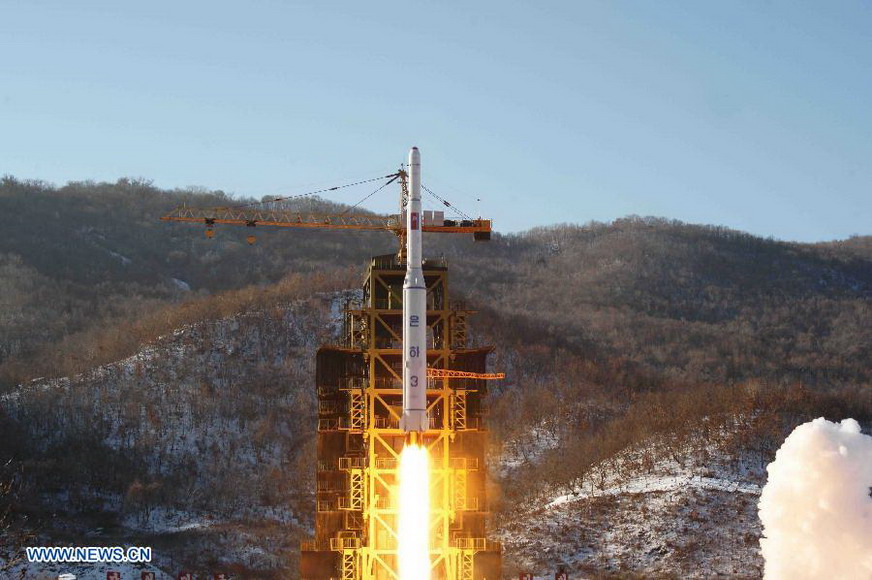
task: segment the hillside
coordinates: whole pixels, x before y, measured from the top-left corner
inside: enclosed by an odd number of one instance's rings
[[[197,567],[221,561],[242,575],[271,573],[284,578],[295,566],[300,535],[311,526],[314,472],[308,469],[314,460],[313,438],[318,405],[310,382],[314,368],[313,349],[338,335],[336,316],[344,296],[340,293],[289,301],[226,318],[188,325],[160,338],[131,357],[73,377],[32,382],[3,397],[4,421],[19,427],[6,442],[21,454],[20,469],[27,482],[18,493],[22,516],[52,537],[96,535],[103,539],[135,539],[162,552],[157,565],[168,570],[176,560]],[[264,548],[263,554],[249,553],[252,544]]]
[[[230,227],[208,241],[199,227],[164,223],[158,219],[180,204],[214,206],[244,203],[252,200],[232,200],[223,193],[192,190],[160,190],[141,180],[122,179],[113,184],[72,182],[60,188],[40,182],[19,181],[8,176],[0,180],[0,211],[6,217],[0,238],[0,363],[14,357],[32,362],[52,343],[68,335],[134,320],[165,305],[190,298],[248,286],[274,283],[290,272],[308,273],[360,263],[373,247],[387,250],[393,244],[392,235],[326,232],[316,237],[301,231],[274,232],[259,236],[258,244],[250,248],[245,241],[245,232]],[[335,212],[339,206],[317,199],[301,200],[305,210]],[[12,381],[27,377],[12,370]]]
[[[508,375],[490,397],[497,534],[505,541],[507,575],[524,569],[544,573],[556,562],[587,575],[758,575],[760,567],[754,507],[766,465],[790,428],[816,415],[872,421],[872,258],[866,238],[814,245],[767,240],[713,226],[698,226],[652,218],[626,218],[610,224],[562,225],[495,237],[489,244],[427,236],[427,254],[447,256],[455,298],[479,309],[471,325],[475,342],[497,345],[492,365]],[[145,183],[73,184],[60,188],[6,179],[0,185],[0,209],[15,217],[0,239],[0,361],[4,387],[0,457],[9,459],[0,480],[15,483],[0,505],[14,534],[33,534],[56,543],[79,537],[143,539],[161,550],[161,567],[225,565],[240,573],[283,578],[295,574],[297,537],[312,525],[312,445],[316,412],[311,376],[316,346],[336,335],[343,292],[356,288],[366,256],[392,250],[391,236],[265,231],[251,248],[231,228],[206,241],[198,229],[160,223],[156,218],[182,201],[203,206],[228,202],[221,192],[161,191]],[[645,513],[651,529],[640,527],[636,513]]]
[[[869,304],[872,260],[863,256],[864,237],[831,244],[804,245],[767,240],[717,227],[688,225],[661,219],[629,218],[606,224],[552,226],[478,245],[462,237],[427,236],[428,252],[449,257],[455,291],[483,311],[481,324],[517,325],[533,343],[569,351],[573,377],[593,372],[592,382],[603,383],[602,364],[591,366],[589,362],[609,360],[649,385],[667,382],[735,384],[750,380],[825,388],[868,383],[872,328]],[[18,350],[0,369],[10,384],[37,376],[70,374],[129,355],[156,334],[146,329],[134,340],[105,339],[108,330],[167,314],[167,308],[227,289],[266,285],[294,272],[304,287],[308,274],[332,272],[352,281],[370,251],[388,251],[395,244],[390,235],[282,231],[264,232],[255,248],[242,244],[239,229],[223,228],[214,240],[203,239],[198,228],[159,222],[156,217],[181,202],[204,205],[227,202],[221,193],[161,191],[141,182],[120,181],[116,184],[73,184],[57,189],[5,180],[6,199],[28,208],[25,199],[40,199],[33,209],[14,211],[21,231],[49,218],[50,208],[65,208],[67,232],[53,230],[28,242],[11,227],[0,249],[7,257],[0,282],[12,290],[3,294],[10,316],[0,327],[7,350]],[[70,278],[40,262],[39,256],[53,256],[58,247],[71,247],[78,260],[63,256],[75,271],[98,264],[109,273]],[[102,246],[74,232],[82,228],[99,233]],[[122,249],[130,263],[125,267],[110,252]],[[174,310],[173,318],[181,325],[187,319]],[[517,344],[522,353],[532,344]],[[152,276],[148,284],[136,276]]]
[[[427,236],[428,253],[450,258],[455,289],[472,303],[493,308],[496,314],[533,327],[560,347],[597,351],[677,379],[735,382],[755,378],[820,386],[868,382],[872,328],[869,298],[872,293],[872,258],[867,237],[837,243],[809,245],[766,240],[718,227],[688,225],[658,218],[627,218],[608,224],[552,226],[510,236],[496,235],[491,243],[477,244],[459,236]],[[370,255],[391,251],[396,243],[389,234],[282,230],[261,232],[255,247],[246,246],[241,228],[219,228],[217,237],[207,241],[198,227],[158,222],[158,217],[181,203],[205,206],[229,204],[223,192],[160,190],[142,181],[120,180],[115,184],[72,183],[60,188],[6,177],[0,184],[0,211],[12,218],[0,234],[0,287],[6,319],[0,320],[0,361],[13,359],[7,382],[28,379],[28,364],[39,366],[35,356],[62,337],[136,319],[166,305],[227,290],[277,282],[286,275],[355,269]],[[336,212],[338,206],[308,198],[307,207]]]
[[[484,251],[452,255],[466,294],[472,299],[529,320],[569,348],[592,344],[642,367],[676,379],[734,382],[754,378],[822,386],[870,381],[868,363],[872,349],[872,262],[838,246],[823,247],[766,240],[722,228],[688,225],[655,218],[628,218],[609,224],[570,225],[541,228],[516,237],[501,238]]]
[[[249,309],[229,317],[188,325],[161,337],[132,356],[75,377],[38,380],[3,397],[6,452],[12,451],[20,479],[13,510],[15,529],[27,530],[48,545],[88,536],[98,543],[139,542],[155,547],[158,570],[222,568],[244,576],[284,578],[295,575],[298,539],[311,527],[314,425],[317,414],[311,379],[315,347],[337,336],[344,293],[330,293]],[[788,427],[819,411],[834,416],[872,408],[774,387],[771,392],[747,385],[736,389],[665,391],[638,397],[629,407],[590,384],[585,397],[557,412],[540,381],[548,375],[518,365],[494,402],[492,464],[497,512],[495,534],[505,542],[506,571],[532,570],[544,574],[558,564],[574,572],[599,575],[625,572],[686,575],[755,575],[761,564],[757,550],[759,528],[754,515],[764,467]],[[572,424],[572,411],[600,417],[600,424]],[[494,341],[515,360],[520,355],[497,336],[482,335],[479,340]],[[536,398],[517,398],[528,391]]]

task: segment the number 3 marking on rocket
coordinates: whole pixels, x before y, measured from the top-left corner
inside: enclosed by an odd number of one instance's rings
[[[412,327],[418,327],[419,325],[419,317],[416,315],[411,315],[409,318],[409,326]]]

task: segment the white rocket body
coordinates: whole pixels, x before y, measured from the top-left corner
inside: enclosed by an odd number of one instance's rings
[[[426,286],[422,268],[422,220],[420,152],[414,146],[409,155],[410,197],[407,204],[406,213],[407,269],[403,287],[403,409],[400,426],[406,433],[427,431],[429,424],[427,413],[427,379],[426,375],[427,361],[426,331],[427,327],[426,294]]]

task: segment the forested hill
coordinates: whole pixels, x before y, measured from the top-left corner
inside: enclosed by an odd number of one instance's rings
[[[769,240],[715,226],[697,226],[656,218],[625,218],[609,224],[563,225],[538,228],[517,235],[495,235],[491,243],[476,244],[462,236],[427,236],[427,254],[449,257],[456,292],[494,316],[497,324],[521,324],[545,343],[611,357],[679,379],[730,381],[753,377],[818,384],[868,382],[872,326],[869,299],[872,294],[872,237],[821,244],[798,244]],[[260,231],[255,247],[245,244],[245,228],[217,228],[215,239],[207,240],[198,227],[160,222],[158,218],[180,204],[211,206],[244,203],[219,191],[161,190],[142,180],[122,179],[115,183],[72,183],[59,187],[7,177],[0,182],[0,207],[5,223],[0,232],[0,357],[7,384],[51,371],[32,363],[65,337],[78,336],[83,340],[67,341],[61,353],[69,362],[85,357],[89,342],[107,328],[129,325],[172,307],[254,285],[264,288],[290,274],[332,276],[337,285],[361,271],[367,256],[393,251],[396,242],[390,234],[292,230]],[[305,201],[307,210],[340,211],[345,207],[317,199]],[[102,362],[129,354],[107,348],[102,357],[90,352],[88,361]]]
[[[817,385],[869,383],[872,354],[872,260],[867,237],[844,242],[812,245],[767,240],[719,227],[690,225],[656,218],[626,218],[609,224],[567,225],[539,228],[518,236],[500,238],[485,251],[456,255],[454,270],[459,270],[466,295],[476,302],[525,319],[532,328],[547,329],[555,341],[566,346],[587,345],[668,378],[732,383],[752,378]]]
[[[4,216],[4,227],[0,233],[0,251],[21,256],[24,263],[54,281],[90,287],[118,284],[135,284],[152,289],[175,278],[184,281],[195,290],[215,291],[276,281],[289,271],[303,271],[324,268],[326,260],[339,264],[355,262],[371,248],[386,249],[392,244],[390,235],[319,232],[318,236],[295,230],[286,230],[279,236],[262,235],[253,249],[244,241],[250,230],[232,227],[220,230],[212,241],[205,239],[202,227],[162,222],[158,219],[181,204],[206,207],[241,205],[255,200],[230,198],[221,191],[188,190],[161,190],[142,180],[122,179],[115,183],[72,182],[58,189],[40,182],[20,182],[7,176],[0,183],[0,208]],[[346,208],[314,197],[300,200],[300,208],[305,211],[339,212]]]
[[[793,427],[817,416],[872,421],[872,237],[805,245],[765,239],[715,226],[690,225],[664,219],[630,217],[607,224],[556,225],[476,243],[465,236],[425,236],[425,255],[447,257],[453,298],[479,310],[469,323],[473,342],[495,345],[491,366],[507,375],[488,390],[493,533],[505,543],[505,572],[553,570],[556,561],[578,576],[752,577],[761,573],[756,499],[775,451]],[[219,227],[210,241],[199,227],[158,221],[179,203],[203,206],[243,203],[218,192],[160,190],[142,181],[122,180],[115,184],[75,183],[59,188],[7,178],[0,183],[0,400],[0,523],[8,543],[0,542],[0,573],[15,568],[21,545],[62,545],[73,535],[100,530],[93,545],[153,545],[165,570],[204,569],[220,559],[244,577],[287,578],[296,575],[299,538],[310,532],[315,505],[315,428],[318,411],[312,379],[317,346],[337,338],[343,305],[359,286],[367,257],[396,250],[391,234],[256,229],[258,244],[246,245],[247,228]],[[301,209],[337,212],[345,208],[316,198]]]
[[[177,205],[210,206],[234,205],[253,200],[231,199],[223,193],[192,190],[160,190],[143,181],[122,179],[115,183],[71,183],[58,188],[39,182],[19,181],[7,176],[0,181],[0,211],[4,217],[0,234],[0,290],[0,362],[12,357],[32,355],[63,336],[101,326],[127,324],[166,304],[227,290],[276,282],[290,272],[306,273],[358,265],[373,249],[387,252],[393,242],[389,234],[320,232],[316,237],[305,231],[285,231],[259,236],[256,246],[246,244],[244,228],[222,228],[212,240],[205,239],[202,228],[158,221]],[[338,207],[318,199],[306,201],[305,210],[335,211]]]

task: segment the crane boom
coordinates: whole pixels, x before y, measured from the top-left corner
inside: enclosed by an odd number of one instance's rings
[[[505,378],[505,373],[482,373],[447,369],[435,368],[427,368],[427,378],[467,379],[490,380],[500,380]]]
[[[399,238],[400,248],[398,254],[403,262],[405,258],[407,224],[402,214],[383,215],[373,214],[351,214],[347,212],[333,215],[304,212],[288,207],[281,202],[287,199],[279,198],[273,200],[233,207],[200,208],[180,206],[159,219],[163,221],[192,223],[206,225],[206,236],[211,238],[213,225],[231,225],[252,227],[263,226],[349,230],[391,231]],[[475,241],[485,241],[491,238],[491,219],[440,219],[422,220],[421,231],[431,233],[473,234]],[[405,203],[408,198],[408,173],[402,169],[395,174],[384,176],[389,180],[382,188],[398,179],[402,187],[401,210],[405,211]],[[330,191],[357,184],[350,184],[318,191]],[[249,244],[254,243],[255,236],[248,235]],[[451,207],[444,199],[438,197],[446,206]],[[377,178],[356,183],[358,184],[373,181]]]
[[[267,226],[311,228],[371,230],[385,230],[400,233],[405,232],[405,226],[397,215],[357,214],[318,214],[286,210],[220,207],[212,208],[196,208],[181,206],[159,219],[167,221],[195,223],[210,226],[218,224],[248,226]],[[424,225],[421,231],[435,233],[454,233],[491,234],[491,221],[483,219],[472,220],[444,220],[443,224]]]
[[[205,225],[207,237],[212,237],[214,225],[230,225],[252,227],[261,226],[332,229],[336,230],[391,231],[397,236],[400,246],[398,256],[400,263],[406,263],[407,235],[409,227],[420,236],[418,232],[439,233],[473,234],[475,241],[485,241],[491,238],[491,220],[466,216],[462,219],[444,219],[442,212],[421,212],[420,190],[414,199],[410,196],[408,174],[403,168],[396,173],[380,178],[369,179],[352,184],[334,187],[289,198],[279,198],[232,207],[220,207],[202,208],[179,206],[166,215],[161,217],[161,221],[190,223]],[[376,191],[399,179],[402,191],[399,214],[381,215],[370,213],[357,213],[323,214],[299,211],[285,202],[325,191],[331,191],[382,179],[390,179]],[[499,380],[506,376],[502,373],[482,373],[439,368],[424,368],[421,375],[433,379],[462,379]],[[451,204],[428,189],[423,188],[450,209]],[[408,211],[412,214],[407,216],[407,204],[411,201],[417,203]],[[248,243],[253,244],[256,236],[248,235]],[[420,249],[416,258],[420,263]],[[419,177],[417,185],[422,188]]]

